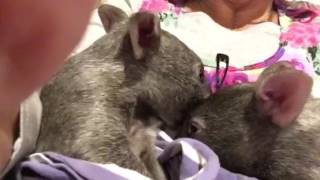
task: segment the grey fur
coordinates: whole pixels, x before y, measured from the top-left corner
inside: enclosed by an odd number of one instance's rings
[[[38,140],[37,151],[53,151],[76,158],[102,163],[115,163],[123,167],[133,169],[147,175],[153,175],[153,179],[164,179],[160,172],[151,172],[160,169],[154,154],[143,155],[143,153],[153,153],[152,144],[153,138],[142,128],[153,125],[151,119],[160,120],[162,124],[170,129],[176,129],[182,122],[190,108],[196,103],[208,95],[209,91],[206,85],[201,79],[203,67],[198,56],[174,36],[165,31],[161,31],[158,18],[154,15],[145,12],[137,13],[128,18],[121,18],[124,14],[118,9],[111,6],[105,5],[99,13],[112,18],[110,22],[116,24],[107,24],[106,30],[109,34],[99,39],[90,47],[79,54],[70,58],[61,71],[42,89],[41,98],[43,105],[43,115],[40,135]],[[143,160],[147,159],[146,168],[140,161],[141,155]],[[103,10],[119,12],[103,14]],[[152,162],[156,167],[149,167]],[[142,37],[136,37],[140,32]],[[141,121],[144,126],[139,125]],[[136,148],[141,146],[146,148]],[[138,49],[138,53],[134,51]]]
[[[305,104],[301,113],[289,126],[282,128],[273,123],[270,116],[262,112],[261,107],[261,103],[256,94],[256,89],[257,83],[240,85],[224,89],[216,93],[194,111],[192,116],[194,125],[191,133],[190,127],[193,126],[189,124],[184,129],[188,129],[187,135],[198,139],[210,146],[218,155],[223,166],[229,170],[247,175],[256,177],[263,180],[320,180],[320,101],[315,99],[309,98]],[[272,74],[281,73],[283,69],[274,69],[271,67],[265,71]],[[261,82],[265,77],[259,77]],[[283,88],[292,88],[284,85]],[[310,87],[303,87],[307,89]]]

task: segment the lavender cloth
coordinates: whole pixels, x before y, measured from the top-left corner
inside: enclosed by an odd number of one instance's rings
[[[182,138],[173,140],[163,132],[160,132],[158,138],[159,140],[155,143],[158,151],[158,159],[163,168],[166,173],[171,179],[190,180],[253,180],[257,180],[256,178],[243,176],[245,175],[233,173],[221,167],[218,157],[208,146],[201,142],[194,139],[186,138]]]
[[[256,178],[252,178],[230,172],[220,167],[219,159],[215,153],[206,145],[196,140],[188,138],[184,138],[173,140],[164,133],[160,132],[156,144],[156,148],[158,155],[158,159],[168,177],[175,180],[229,180],[257,180]],[[105,179],[118,180],[146,180],[151,179],[134,171],[120,167],[114,164],[107,164],[103,165],[75,159],[51,152],[31,154],[28,159],[16,165],[12,172],[14,179],[34,179],[57,180],[101,180]],[[12,175],[11,177],[7,179],[13,179]]]

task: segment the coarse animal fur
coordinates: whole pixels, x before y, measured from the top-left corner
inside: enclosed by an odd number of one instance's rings
[[[226,88],[219,91],[208,99],[201,105],[193,111],[192,120],[184,129],[188,129],[187,135],[200,140],[210,146],[218,155],[223,167],[234,172],[256,177],[262,180],[320,180],[320,101],[310,97],[312,83],[312,79],[307,75],[300,71],[296,70],[287,62],[280,62],[264,70],[256,83],[244,84]]]
[[[172,132],[180,126],[190,108],[209,95],[209,89],[203,78],[203,66],[199,57],[173,35],[160,29],[159,19],[156,15],[146,12],[136,13],[129,17],[121,10],[110,5],[102,5],[98,11],[103,24],[108,34],[99,39],[89,48],[69,59],[65,65],[42,90],[41,95],[43,106],[42,123],[36,151],[54,151],[75,158],[101,163],[114,163],[123,167],[132,169],[151,176],[155,179],[164,179],[163,173],[158,171],[160,167],[153,152],[153,139],[147,128],[152,126],[154,119],[158,120],[167,130]],[[141,159],[148,162],[141,163]]]

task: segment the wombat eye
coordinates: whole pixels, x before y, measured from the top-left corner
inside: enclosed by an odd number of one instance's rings
[[[193,125],[191,125],[189,131],[191,132],[188,132],[192,135],[194,135],[199,131],[198,127],[197,127]]]

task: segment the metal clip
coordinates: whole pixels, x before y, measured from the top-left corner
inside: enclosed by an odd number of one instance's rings
[[[218,53],[216,57],[216,89],[218,89],[222,87],[224,82],[227,75],[229,64],[229,58],[228,56],[224,54]],[[224,73],[222,79],[220,77],[220,62],[224,62],[226,65],[224,69]]]

